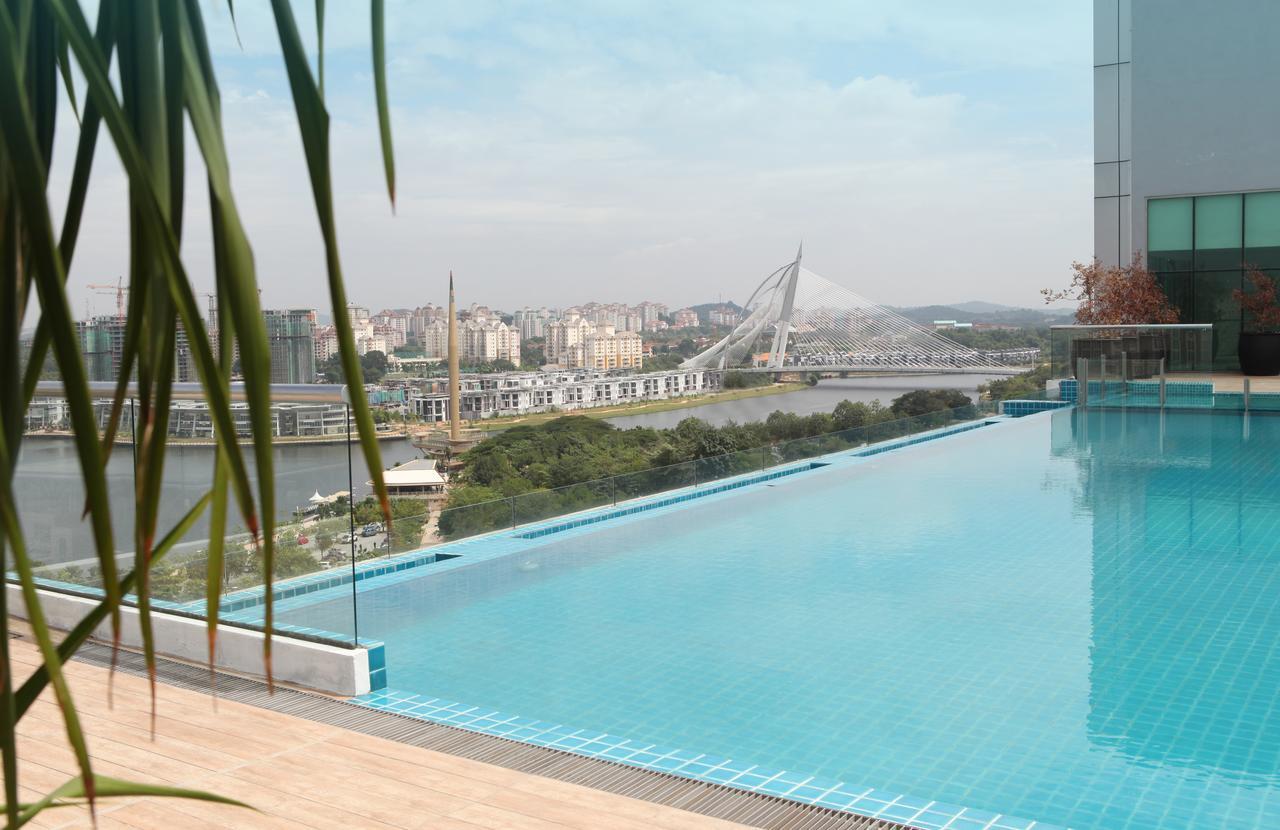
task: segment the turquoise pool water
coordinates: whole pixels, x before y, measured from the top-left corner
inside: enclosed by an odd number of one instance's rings
[[[555,724],[567,748],[594,750],[596,734],[626,738],[637,762],[706,777],[781,792],[837,806],[879,804],[881,815],[932,827],[980,827],[1225,828],[1280,826],[1280,416],[1138,410],[1063,410],[1010,421],[863,460],[835,458],[830,466],[673,507],[545,537],[518,553],[361,591],[360,634],[385,640],[390,690],[372,703],[414,712],[434,698],[460,703],[439,713],[482,713],[476,728],[505,724],[515,738]],[[299,608],[289,620],[326,628],[326,614],[350,614],[337,602]],[[634,748],[661,746],[661,763]]]

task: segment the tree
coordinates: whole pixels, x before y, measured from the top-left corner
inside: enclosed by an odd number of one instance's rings
[[[1248,265],[1246,276],[1252,286],[1253,291],[1234,290],[1232,295],[1246,313],[1246,329],[1253,332],[1280,332],[1280,302],[1277,298],[1277,286],[1274,279],[1253,265]]]
[[[1070,285],[1064,290],[1043,289],[1041,293],[1046,303],[1073,300],[1079,303],[1075,317],[1079,325],[1112,325],[1165,324],[1178,322],[1179,310],[1173,306],[1151,272],[1143,266],[1141,253],[1136,253],[1128,266],[1105,266],[1096,258],[1089,264],[1072,262],[1073,275]]]
[[[918,390],[907,393],[895,399],[890,408],[894,415],[901,418],[917,416],[944,410],[956,409],[968,406],[972,403],[966,394],[957,390],[933,389],[935,390]]]
[[[239,564],[239,551],[223,549],[227,520],[236,513],[258,543],[267,576],[264,669],[268,677],[274,602],[270,584],[277,566],[289,567],[293,553],[277,550],[269,348],[249,233],[233,190],[217,79],[199,2],[99,2],[96,33],[84,18],[80,2],[35,1],[6,4],[0,12],[0,148],[0,259],[0,350],[6,368],[0,374],[0,483],[0,547],[20,586],[41,662],[34,674],[14,667],[7,648],[0,649],[5,718],[0,718],[5,820],[11,828],[29,822],[47,806],[92,805],[99,796],[163,795],[235,802],[189,791],[104,780],[94,769],[104,747],[91,754],[62,666],[100,624],[120,635],[123,596],[133,594],[147,667],[156,665],[151,603],[157,589],[186,593],[190,583],[221,587],[224,565]],[[23,417],[34,391],[17,360],[21,333],[33,329],[27,364],[38,375],[52,353],[67,401],[84,494],[84,520],[91,529],[103,595],[75,629],[56,642],[47,625],[12,486],[21,447]],[[127,242],[129,304],[116,389],[101,436],[66,289],[97,151],[101,145],[128,179],[109,215],[122,218],[121,226],[92,228]],[[312,63],[288,3],[272,3],[320,230],[339,351],[355,388],[362,384],[349,320],[331,185],[329,111]],[[211,454],[210,489],[173,528],[159,525],[177,332],[183,331],[214,426],[218,450]],[[51,688],[79,774],[43,799],[28,791],[35,784],[18,755],[14,728],[46,688]],[[131,377],[140,379],[132,398],[149,428],[138,433],[130,547],[138,551],[135,568],[121,572],[113,530],[120,524],[105,475]],[[191,242],[193,221],[181,208],[194,200],[207,204],[212,219],[207,231],[218,301],[214,314],[221,337],[215,353],[183,251],[206,249],[205,241]],[[383,2],[371,3],[374,89],[388,193],[395,200],[383,43]],[[87,81],[72,134],[75,157],[66,177],[49,178],[58,127],[66,123],[60,77],[75,108],[74,78]],[[356,395],[351,408],[379,502],[390,513],[376,436],[365,397]],[[165,562],[174,545],[210,506],[210,545],[204,557],[189,563]],[[237,346],[251,435],[248,446],[240,446],[227,386],[233,373],[233,346]],[[210,592],[206,608],[210,664],[217,650],[218,592]],[[0,643],[9,642],[9,613],[0,606]]]
[[[545,348],[545,337],[536,337],[524,340],[521,345],[521,362],[523,367],[536,370],[546,363]]]

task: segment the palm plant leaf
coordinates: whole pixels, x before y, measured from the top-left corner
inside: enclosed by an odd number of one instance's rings
[[[334,312],[334,325],[341,363],[349,392],[349,404],[354,414],[363,452],[368,463],[375,492],[388,528],[392,520],[389,501],[380,463],[375,463],[380,457],[372,416],[363,389],[363,376],[350,319],[345,310],[348,305],[338,250],[333,204],[329,154],[329,117],[322,98],[309,70],[305,52],[289,3],[285,0],[271,0],[308,166],[309,176],[325,249],[330,301]]]
[[[42,810],[117,795],[158,795],[235,802],[195,791],[133,784],[95,775],[62,664],[109,618],[117,646],[122,597],[134,594],[150,681],[155,729],[155,644],[152,632],[150,572],[211,508],[205,599],[212,668],[229,507],[234,502],[263,555],[265,608],[264,665],[270,683],[275,509],[269,352],[250,241],[234,198],[217,85],[198,0],[101,0],[92,34],[77,0],[10,0],[0,3],[0,336],[0,553],[11,558],[43,665],[14,690],[5,632],[0,630],[0,754],[3,758],[5,816],[9,827],[24,825]],[[50,350],[61,375],[103,588],[103,599],[56,645],[40,605],[39,586],[16,507],[13,482],[24,418]],[[66,288],[67,274],[76,248],[99,135],[104,125],[129,183],[129,304],[119,370],[101,441]],[[316,0],[319,83],[313,79],[287,2],[273,0],[273,9],[295,106],[324,245],[329,289],[357,427],[385,518],[391,518],[372,418],[363,390],[338,253],[329,160],[328,114],[324,104],[324,0]],[[158,541],[178,330],[182,330],[215,427],[213,487]],[[41,799],[20,804],[15,725],[45,689],[53,690],[81,774]],[[187,163],[184,139],[189,126],[205,168],[218,294],[216,355],[180,253]],[[119,577],[105,470],[128,396],[135,399],[134,562],[126,575]],[[47,189],[60,90],[68,96],[80,128],[60,233],[55,235]],[[388,191],[394,208],[395,185],[385,67],[384,4],[372,0],[376,108]],[[239,351],[258,483],[252,486],[229,403],[233,348]],[[34,289],[40,308],[25,369],[17,356],[17,335]],[[0,627],[8,629],[4,594],[0,592]],[[77,98],[73,60],[86,86]]]

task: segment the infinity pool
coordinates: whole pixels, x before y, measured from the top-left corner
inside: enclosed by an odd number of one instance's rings
[[[361,590],[360,634],[385,640],[390,690],[369,696],[371,705],[931,827],[1216,828],[1280,827],[1280,415],[1068,409],[1000,423],[867,458],[831,457],[829,466],[621,519],[549,535],[512,554],[474,563]],[[300,608],[289,621],[324,627],[326,615],[344,613],[336,602]]]

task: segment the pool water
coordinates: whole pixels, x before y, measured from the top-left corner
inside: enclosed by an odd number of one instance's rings
[[[1022,418],[881,455],[850,460],[733,492],[545,537],[523,552],[363,592],[359,604],[360,634],[386,642],[389,683],[396,689],[845,784],[845,790],[898,794],[1054,825],[1143,829],[1280,827],[1280,417],[1234,413],[1069,409]],[[325,604],[296,612],[323,629]]]

